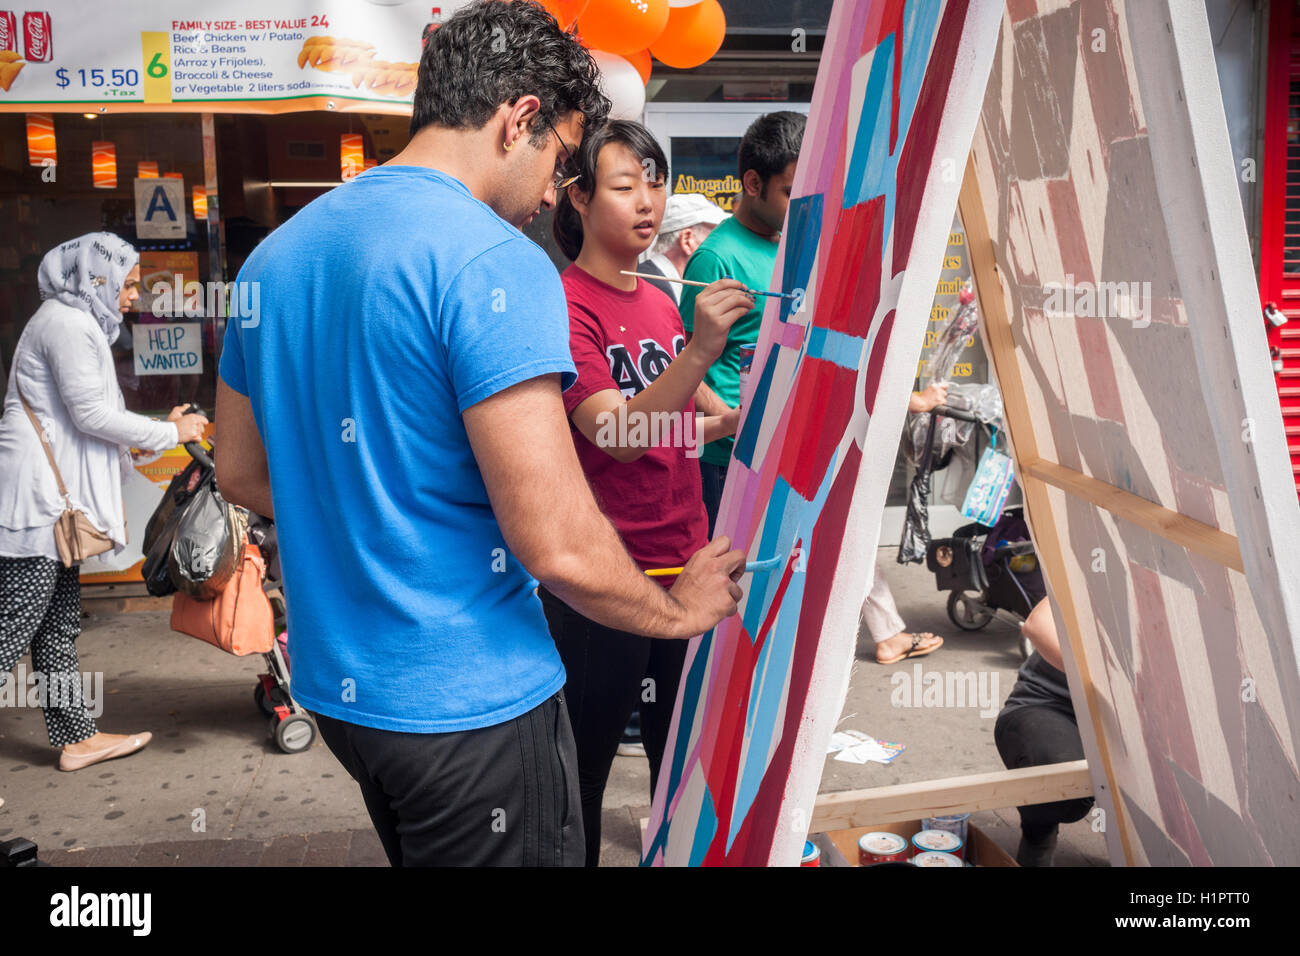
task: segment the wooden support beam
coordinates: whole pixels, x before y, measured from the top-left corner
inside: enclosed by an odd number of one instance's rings
[[[1244,573],[1244,566],[1237,537],[1095,478],[1043,459],[1020,462],[1021,472],[1045,482],[1116,516],[1124,519],[1162,538],[1222,565]]]
[[[1005,417],[1037,553],[1064,624],[1064,637],[1082,685],[1089,722],[1080,721],[1080,732],[1094,745],[1101,764],[1099,769],[1109,787],[1109,802],[1126,864],[1132,865],[1134,861],[1122,799],[1118,790],[1101,721],[1096,689],[1082,643],[1079,611],[1070,588],[1063,544],[1057,530],[1045,482],[1023,472],[1025,462],[1041,461],[1016,348],[1012,326],[996,262],[996,255],[980,191],[974,151],[969,155],[959,199],[959,210],[965,231],[973,283],[981,312],[984,340],[1002,392]]]
[[[1086,760],[1057,764],[820,795],[815,804],[809,832],[816,833],[877,824],[881,825],[927,817],[1010,807],[1086,797],[1094,793]]]

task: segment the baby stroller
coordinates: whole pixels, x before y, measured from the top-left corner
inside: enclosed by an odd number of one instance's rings
[[[286,606],[280,586],[280,572],[273,522],[223,501],[216,486],[214,460],[199,442],[184,445],[193,461],[172,480],[146,528],[144,543],[146,558],[143,570],[147,590],[155,596],[177,595],[183,589],[188,598],[212,600],[231,581],[232,569],[241,565],[246,541],[256,546],[266,566],[260,587],[270,608],[271,636],[256,642],[268,665],[252,692],[256,706],[269,718],[268,735],[284,753],[301,753],[310,747],[318,734],[314,717],[295,702],[290,692],[290,664],[287,652]],[[235,654],[249,653],[201,632],[183,631]],[[190,559],[183,560],[177,538],[189,535]],[[177,627],[177,612],[173,607],[173,629]]]
[[[930,541],[926,557],[927,567],[935,576],[937,589],[950,591],[947,603],[947,615],[956,626],[967,631],[981,630],[997,616],[1019,629],[1031,610],[1047,594],[1032,541],[1020,507],[1008,507],[993,526],[973,523],[957,529],[952,537]],[[1028,658],[1033,648],[1021,632],[1018,645],[1022,658]]]

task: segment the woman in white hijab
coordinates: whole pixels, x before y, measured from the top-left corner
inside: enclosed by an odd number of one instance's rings
[[[17,345],[0,420],[0,654],[0,678],[4,678],[30,646],[36,681],[47,690],[41,703],[51,745],[62,748],[59,769],[72,770],[136,752],[150,741],[151,734],[114,735],[99,732],[85,705],[75,644],[81,620],[79,568],[63,566],[56,549],[54,526],[66,508],[78,509],[121,552],[127,541],[122,495],[122,477],[131,466],[130,447],[161,451],[201,437],[206,418],[175,408],[165,423],[126,411],[109,347],[119,336],[123,315],[139,297],[138,253],[128,242],[102,231],[67,241],[43,257],[38,276],[42,304],[28,322]],[[45,449],[47,443],[66,491],[66,500]]]

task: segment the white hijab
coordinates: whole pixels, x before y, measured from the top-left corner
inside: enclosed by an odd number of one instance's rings
[[[111,233],[96,231],[66,242],[47,253],[42,260],[38,273],[38,281],[41,299],[54,298],[67,305],[90,313],[96,320],[111,345],[118,338],[123,317],[119,307],[119,299],[127,275],[138,262],[138,252],[126,241]]]

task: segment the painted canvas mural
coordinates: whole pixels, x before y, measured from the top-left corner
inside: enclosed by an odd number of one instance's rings
[[[675,865],[794,865],[799,861],[830,735],[844,700],[857,634],[857,611],[870,583],[886,491],[964,167],[996,40],[1002,4],[985,0],[838,0],[830,21],[773,286],[793,295],[767,308],[716,530],[747,550],[750,561],[779,559],[776,568],[747,577],[740,612],[690,647],[643,851],[646,863]]]
[[[1005,392],[1015,382],[1023,389],[1028,421],[1011,425],[1036,539],[1060,541],[1061,567],[1045,566],[1069,645],[1072,690],[1113,862],[1163,865],[1300,864],[1300,674],[1297,670],[1297,541],[1300,525],[1223,111],[1204,5],[1176,0],[1077,0],[1068,4],[1010,0],[973,147],[973,167],[998,279],[979,289],[987,321],[1003,312],[1015,353],[999,370]],[[1139,499],[1127,517],[1116,513],[1114,489]],[[1035,507],[1034,482],[1042,480],[1043,507]],[[1155,517],[1143,527],[1132,518],[1145,512]],[[977,228],[962,201],[969,235]]]

